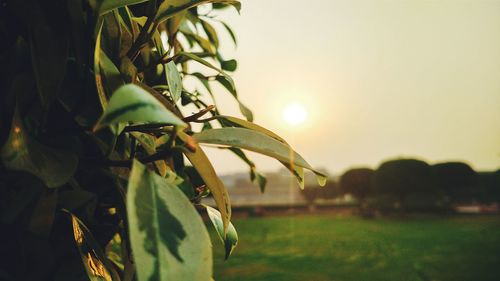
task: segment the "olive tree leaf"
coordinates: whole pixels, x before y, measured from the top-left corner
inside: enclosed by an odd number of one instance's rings
[[[184,127],[187,125],[147,91],[136,85],[132,84],[128,84],[117,89],[109,101],[109,103],[95,127],[95,131],[103,127],[124,122],[145,123],[165,123],[177,126]]]
[[[228,193],[224,185],[216,173],[211,163],[206,155],[199,145],[192,141],[191,137],[183,132],[178,132],[178,136],[186,143],[190,143],[194,148],[194,152],[187,151],[185,154],[188,159],[197,171],[209,189],[212,194],[217,206],[221,213],[223,223],[224,233],[226,233],[228,228],[231,216],[231,207]]]
[[[226,235],[224,235],[224,230],[222,218],[220,212],[214,208],[204,205],[207,211],[207,213],[219,237],[224,244],[225,254],[225,259],[227,260],[233,250],[237,245],[238,241],[238,235],[236,230],[232,223],[229,223],[228,229]]]
[[[74,239],[82,260],[82,263],[88,276],[90,281],[119,281],[120,279],[118,275],[106,257],[103,251],[87,227],[74,215],[67,210],[63,210],[70,215],[73,228],[73,233]]]
[[[182,91],[182,82],[181,77],[176,65],[173,61],[171,61],[165,65],[165,70],[170,93],[173,101],[175,103],[180,99]]]
[[[76,170],[78,162],[78,158],[76,154],[70,151],[54,149],[38,142],[29,135],[24,127],[18,110],[16,109],[13,119],[9,136],[6,142],[3,146],[0,152],[0,156],[3,164],[8,168],[14,170],[19,170],[28,172],[36,176],[42,180],[47,187],[52,188],[61,186],[70,180]]]
[[[298,166],[312,171],[317,175],[318,183],[323,186],[326,182],[326,175],[310,166],[304,158],[296,152],[289,146],[263,133],[244,128],[240,128],[224,127],[226,128],[214,129],[209,129],[193,135],[196,141],[200,143],[219,145],[234,147],[245,149],[266,155],[274,158],[285,164],[289,167],[293,167]]]
[[[89,0],[89,4],[98,15],[102,15],[114,9],[116,9],[127,5],[131,5],[141,3],[148,1],[149,0]]]
[[[145,166],[138,162],[134,161],[129,179],[127,197],[127,214],[129,223],[130,239],[136,265],[138,281],[183,280],[210,280],[212,275],[212,255],[210,239],[205,226],[192,204],[177,186],[163,178],[147,170]]]
[[[212,3],[222,3],[232,5],[236,8],[238,12],[241,8],[241,5],[239,1],[231,0],[180,0],[170,1],[166,0],[168,1],[163,1],[158,10],[155,18],[156,22],[161,22],[170,18],[178,13],[186,10],[203,4]]]

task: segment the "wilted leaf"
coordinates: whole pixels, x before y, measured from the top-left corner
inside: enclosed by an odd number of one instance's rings
[[[238,241],[238,237],[237,232],[232,223],[229,223],[228,229],[226,235],[224,235],[224,231],[222,219],[221,215],[219,211],[209,206],[205,206],[209,217],[219,237],[224,244],[225,252],[225,260],[229,257],[233,250],[237,245]]]
[[[54,149],[40,143],[30,137],[24,127],[20,116],[17,109],[13,118],[11,130],[8,138],[0,153],[3,164],[9,169],[25,171],[30,173],[38,177],[44,182],[46,186],[51,188],[60,186],[66,183],[73,175],[77,167],[78,161],[77,155],[72,152]]]
[[[296,166],[302,167],[311,170],[316,174],[320,185],[324,185],[326,182],[326,175],[314,169],[297,153],[288,145],[281,142],[263,133],[244,128],[231,128],[227,127],[227,128],[205,130],[199,133],[194,134],[193,136],[198,142],[203,143],[220,145],[236,147],[249,150],[272,157],[292,168]]]
[[[185,152],[186,157],[187,157],[199,174],[211,192],[218,208],[222,215],[223,225],[226,233],[231,217],[231,208],[228,194],[224,185],[216,173],[211,163],[204,152],[199,145],[194,142],[188,135],[183,132],[179,132],[178,135],[184,142],[190,143],[191,146],[194,146],[194,152]]]
[[[183,127],[187,125],[170,111],[148,92],[139,86],[132,84],[128,84],[119,88],[112,96],[107,107],[95,127],[96,130],[103,127],[116,124],[123,122],[144,123],[165,123]]]
[[[178,187],[157,175],[147,170],[145,166],[134,160],[129,180],[127,198],[127,211],[131,243],[139,281],[184,280],[210,280],[212,273],[212,256],[210,240],[204,224],[194,207]]]

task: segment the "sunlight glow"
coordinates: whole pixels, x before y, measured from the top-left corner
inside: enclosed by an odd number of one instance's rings
[[[283,111],[283,119],[288,123],[293,126],[296,126],[301,124],[305,121],[307,116],[307,112],[305,108],[301,104],[295,103],[291,103],[286,106]]]

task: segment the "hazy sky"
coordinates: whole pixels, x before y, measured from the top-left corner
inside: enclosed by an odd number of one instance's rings
[[[286,0],[243,0],[241,15],[231,10],[225,11],[222,17],[233,27],[239,41],[236,50],[228,38],[223,39],[225,57],[238,59],[239,67],[234,77],[241,98],[255,113],[255,121],[289,139],[296,149],[314,166],[327,168],[332,174],[337,174],[352,166],[364,166],[377,167],[383,159],[398,157],[416,157],[432,162],[453,160],[466,161],[477,169],[486,170],[500,168],[500,1],[472,0],[467,1],[451,0],[430,1],[416,0],[371,1],[351,0],[298,1]],[[246,170],[246,166],[230,153],[213,150],[208,152],[220,173]],[[293,101],[303,104],[308,112],[306,123],[293,128],[282,119],[282,112],[285,106]],[[219,106],[224,113],[238,114],[229,94],[220,93]],[[277,161],[263,157],[254,157],[260,170],[274,170],[281,166]]]

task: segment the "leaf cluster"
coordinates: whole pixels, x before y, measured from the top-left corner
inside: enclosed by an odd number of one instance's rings
[[[231,222],[231,207],[228,193],[200,145],[212,145],[231,151],[249,165],[251,179],[264,190],[266,181],[243,151],[254,151],[277,159],[292,172],[303,186],[304,169],[312,170],[323,184],[326,176],[315,170],[278,135],[254,123],[251,111],[240,101],[231,73],[238,67],[235,59],[226,59],[220,52],[219,31],[227,32],[236,45],[236,38],[230,27],[216,18],[218,10],[232,7],[239,11],[240,3],[234,0],[177,0],[173,1],[139,0],[60,0],[56,1],[13,0],[2,2],[0,9],[1,62],[0,97],[0,158],[1,226],[11,243],[6,249],[13,263],[0,269],[3,280],[212,280],[212,256],[210,240],[200,214],[206,213],[224,244],[227,258],[237,244],[238,236]],[[230,94],[235,98],[245,119],[223,115],[216,107],[215,99],[218,94]],[[200,199],[209,195],[215,199],[217,209],[200,204]],[[186,87],[186,77],[192,77],[199,81],[194,91]],[[222,85],[227,93],[217,93],[212,89],[213,83]],[[44,257],[35,266],[28,257]]]

